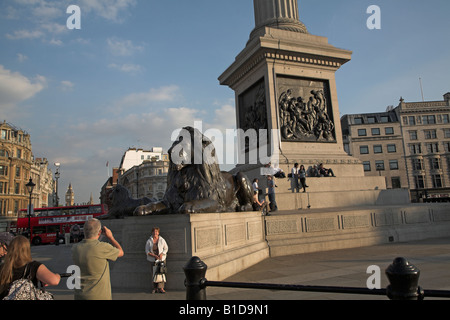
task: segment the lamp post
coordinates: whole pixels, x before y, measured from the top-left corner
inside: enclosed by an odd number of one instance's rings
[[[54,206],[58,207],[59,205],[58,188],[58,180],[60,176],[60,172],[59,171],[60,167],[60,163],[54,163],[54,164],[56,167],[55,178],[56,182],[56,186],[55,190],[56,194],[56,205]]]
[[[28,218],[28,234],[31,242],[31,219],[32,201],[32,193],[35,186],[35,183],[32,182],[32,178],[31,177],[29,181],[26,185],[26,187],[30,195],[29,203]]]

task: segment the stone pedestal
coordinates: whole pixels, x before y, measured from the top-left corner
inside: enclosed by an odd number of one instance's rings
[[[124,249],[125,256],[111,263],[111,276],[112,286],[118,288],[130,288],[150,291],[152,287],[150,275],[151,264],[146,260],[145,249],[146,242],[150,236],[153,227],[160,227],[160,235],[167,241],[169,249],[167,259],[168,274],[166,286],[168,290],[184,290],[184,276],[183,267],[192,256],[198,256],[208,265],[207,280],[222,280],[255,264],[267,258],[269,253],[263,230],[263,218],[259,212],[238,213],[175,215],[136,217],[128,217],[124,219],[101,221],[105,225],[111,229],[116,239]]]
[[[232,172],[243,171],[250,179],[259,178],[261,187],[267,186],[261,168],[270,161],[284,171],[288,175],[296,162],[308,169],[323,162],[324,168],[332,168],[337,178],[332,182],[321,180],[315,183],[308,179],[312,185],[309,190],[309,201],[314,202],[323,207],[333,207],[359,205],[372,205],[380,203],[385,199],[397,198],[397,203],[408,203],[409,199],[402,190],[393,192],[393,196],[387,195],[384,177],[365,177],[362,162],[344,152],[335,74],[343,65],[351,60],[352,51],[338,48],[328,43],[327,38],[309,34],[306,28],[299,19],[297,0],[254,0],[255,12],[255,27],[246,46],[231,65],[219,78],[220,84],[229,86],[235,92],[237,128],[244,132],[255,130],[267,130],[268,137],[258,136],[258,142],[238,141],[239,155],[238,164]],[[290,209],[304,207],[304,196],[294,196],[287,194],[288,187],[278,188],[281,201],[281,208]]]

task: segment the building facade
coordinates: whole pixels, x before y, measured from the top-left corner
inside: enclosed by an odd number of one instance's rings
[[[434,198],[450,198],[450,93],[445,93],[443,101],[411,102],[406,102],[402,99],[396,108],[391,107],[385,112],[378,113],[345,115],[341,119],[344,147],[347,153],[358,158],[363,162],[366,175],[385,175],[388,188],[409,188],[412,201],[427,201]]]
[[[443,101],[412,102],[408,103],[401,99],[400,103],[396,109],[401,126],[405,152],[405,159],[407,174],[410,185],[411,194],[413,198],[440,197],[447,197],[450,193],[450,93],[445,93]]]
[[[11,124],[4,121],[0,126],[0,217],[10,216],[16,216],[19,210],[28,208],[30,197],[26,185],[31,178],[35,185],[31,197],[31,202],[34,208],[49,206],[53,204],[55,193],[55,182],[53,179],[51,170],[48,167],[48,163],[47,159],[38,158],[34,159],[32,152],[31,138],[29,134]]]
[[[29,201],[29,195],[25,186],[28,182],[30,177],[32,162],[32,156],[30,135],[22,130],[17,128],[11,124],[4,122],[0,126],[0,215],[5,216],[15,215],[21,208],[27,208]],[[33,203],[35,199],[35,194],[33,194]]]
[[[155,147],[150,150],[139,149],[133,148],[128,149],[124,154],[121,160],[120,167],[120,171],[124,172],[130,169],[135,166],[142,164],[145,160],[149,161],[154,160],[158,161],[161,160],[168,160],[168,155],[163,153],[163,149],[160,147]]]
[[[154,159],[150,160],[144,160],[141,164],[137,165],[126,171],[119,171],[118,184],[122,185],[130,191],[130,195],[134,198],[138,198],[147,197],[162,200],[166,191],[167,183],[167,176],[169,168],[169,160],[159,160]]]
[[[53,206],[56,202],[55,185],[55,181],[53,178],[53,174],[49,167],[49,161],[45,158],[37,158],[32,161],[31,170],[31,176],[32,180],[36,185],[33,191],[34,207],[37,208],[49,207]]]
[[[360,159],[364,166],[364,171],[366,176],[374,176],[378,175],[386,177],[386,185],[388,189],[401,188],[408,188],[408,184],[404,159],[402,132],[396,112],[392,110],[387,112],[379,113],[344,115],[341,120],[343,135],[344,149],[348,154]]]

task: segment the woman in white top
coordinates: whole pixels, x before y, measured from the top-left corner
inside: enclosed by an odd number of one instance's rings
[[[294,166],[291,171],[291,184],[292,192],[295,192],[296,189],[298,193],[299,191],[299,178],[298,174],[299,172],[298,163],[295,163]]]
[[[152,293],[158,292],[161,293],[165,293],[164,286],[166,279],[165,274],[158,274],[156,271],[158,267],[158,263],[162,262],[165,264],[166,259],[168,250],[168,246],[165,240],[159,235],[161,229],[157,228],[152,228],[152,234],[146,244],[145,249],[147,260],[151,262],[151,267],[153,284],[153,288]]]

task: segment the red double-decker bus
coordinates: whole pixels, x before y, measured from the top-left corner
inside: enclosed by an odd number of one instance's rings
[[[31,242],[35,245],[50,243],[54,243],[65,240],[64,234],[69,233],[71,229],[74,225],[78,225],[82,231],[83,224],[89,219],[97,217],[108,213],[107,205],[101,204],[97,205],[84,205],[61,207],[54,207],[34,209],[30,217],[29,218],[27,209],[20,210],[17,221],[17,234],[21,234],[28,233],[29,223],[31,230]]]

